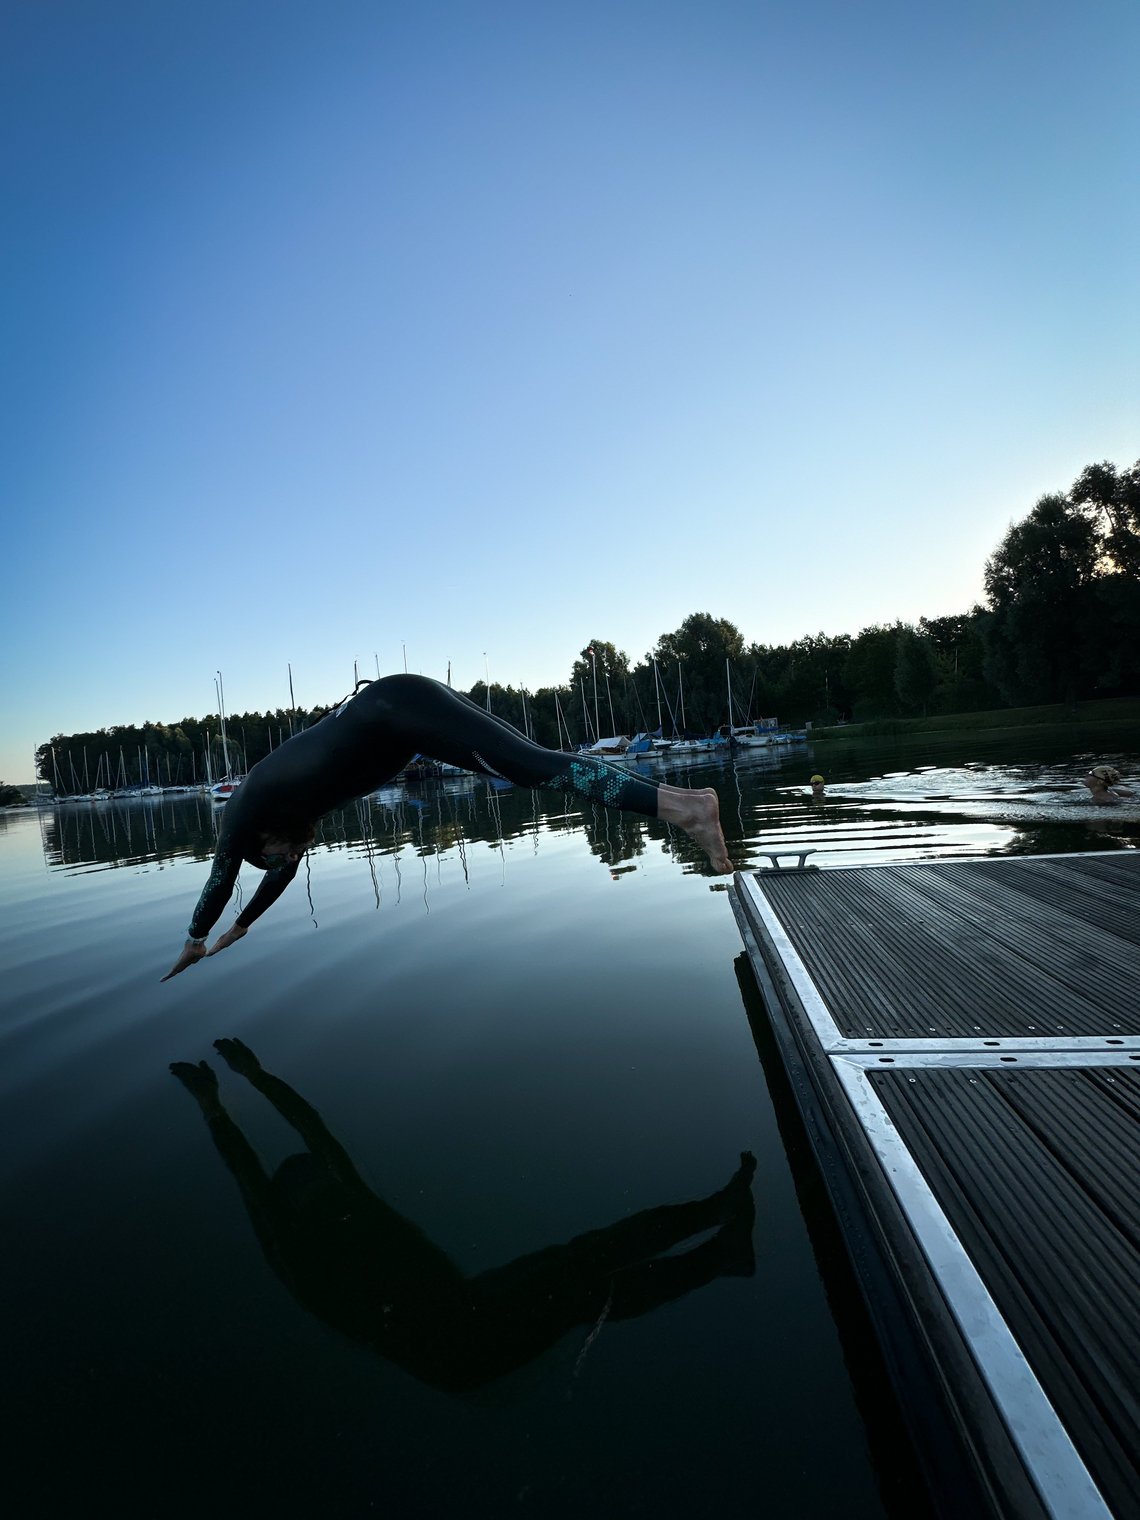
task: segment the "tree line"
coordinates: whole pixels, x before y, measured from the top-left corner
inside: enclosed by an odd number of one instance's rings
[[[1133,694],[1140,690],[1140,466],[1139,462],[1123,470],[1106,461],[1086,467],[1067,492],[1043,495],[1025,518],[1011,527],[984,566],[985,603],[958,615],[868,626],[855,635],[809,635],[785,645],[748,644],[733,621],[695,611],[636,662],[605,638],[591,638],[578,653],[563,685],[535,690],[479,682],[464,695],[550,747],[571,747],[609,735],[661,730],[666,734],[709,734],[732,718],[738,723],[771,716],[793,726],[947,713]],[[37,775],[66,793],[98,786],[191,785],[246,770],[296,731],[321,718],[324,710],[278,710],[227,715],[225,744],[217,716],[56,736],[37,750]]]

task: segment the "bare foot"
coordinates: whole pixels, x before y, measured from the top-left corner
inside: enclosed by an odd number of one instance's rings
[[[719,799],[713,789],[692,789],[663,786],[658,790],[658,817],[681,827],[706,853],[715,872],[725,874],[734,871],[719,820]]]
[[[753,1177],[757,1168],[757,1162],[752,1152],[745,1151],[740,1153],[740,1165],[730,1182],[729,1187],[736,1187],[742,1190],[750,1189]]]

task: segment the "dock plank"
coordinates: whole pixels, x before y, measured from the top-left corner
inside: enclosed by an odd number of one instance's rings
[[[1075,915],[1020,890],[1010,876],[964,887],[961,867],[951,873],[937,863],[919,866],[897,864],[814,873],[762,872],[756,877],[843,1033],[851,1037],[987,1036],[1027,1037],[1048,1032],[1075,1035],[1140,1034],[1140,932],[1131,937],[1096,922],[1094,908]],[[1124,880],[1135,910],[1140,873]],[[1074,874],[1070,896],[1075,899],[1082,886]]]
[[[1135,1198],[1140,1182],[1135,1144],[1109,1157],[1101,1145],[1105,1098],[1084,1072],[934,1069],[919,1072],[875,1071],[868,1076],[967,1249],[1110,1506],[1120,1516],[1135,1514],[1140,1490],[1140,1410],[1135,1362],[1140,1344],[1140,1304],[1135,1291],[1140,1265],[1135,1231],[1124,1226],[1124,1192]],[[1124,1070],[1113,1077],[1140,1097],[1140,1072]],[[1037,1114],[1038,1126],[1026,1124],[1021,1097]]]

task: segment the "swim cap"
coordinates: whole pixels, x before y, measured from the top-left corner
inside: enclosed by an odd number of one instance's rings
[[[824,777],[819,774],[813,774],[810,779],[811,784],[824,783]]]
[[[1109,786],[1115,784],[1120,778],[1120,773],[1116,768],[1106,765],[1102,765],[1093,768],[1091,774],[1097,777]]]

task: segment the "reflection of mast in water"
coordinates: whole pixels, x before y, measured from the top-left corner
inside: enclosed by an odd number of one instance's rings
[[[378,910],[381,905],[381,897],[375,862],[375,840],[372,828],[370,804],[368,798],[360,798],[355,804],[373,887],[375,903]]]

